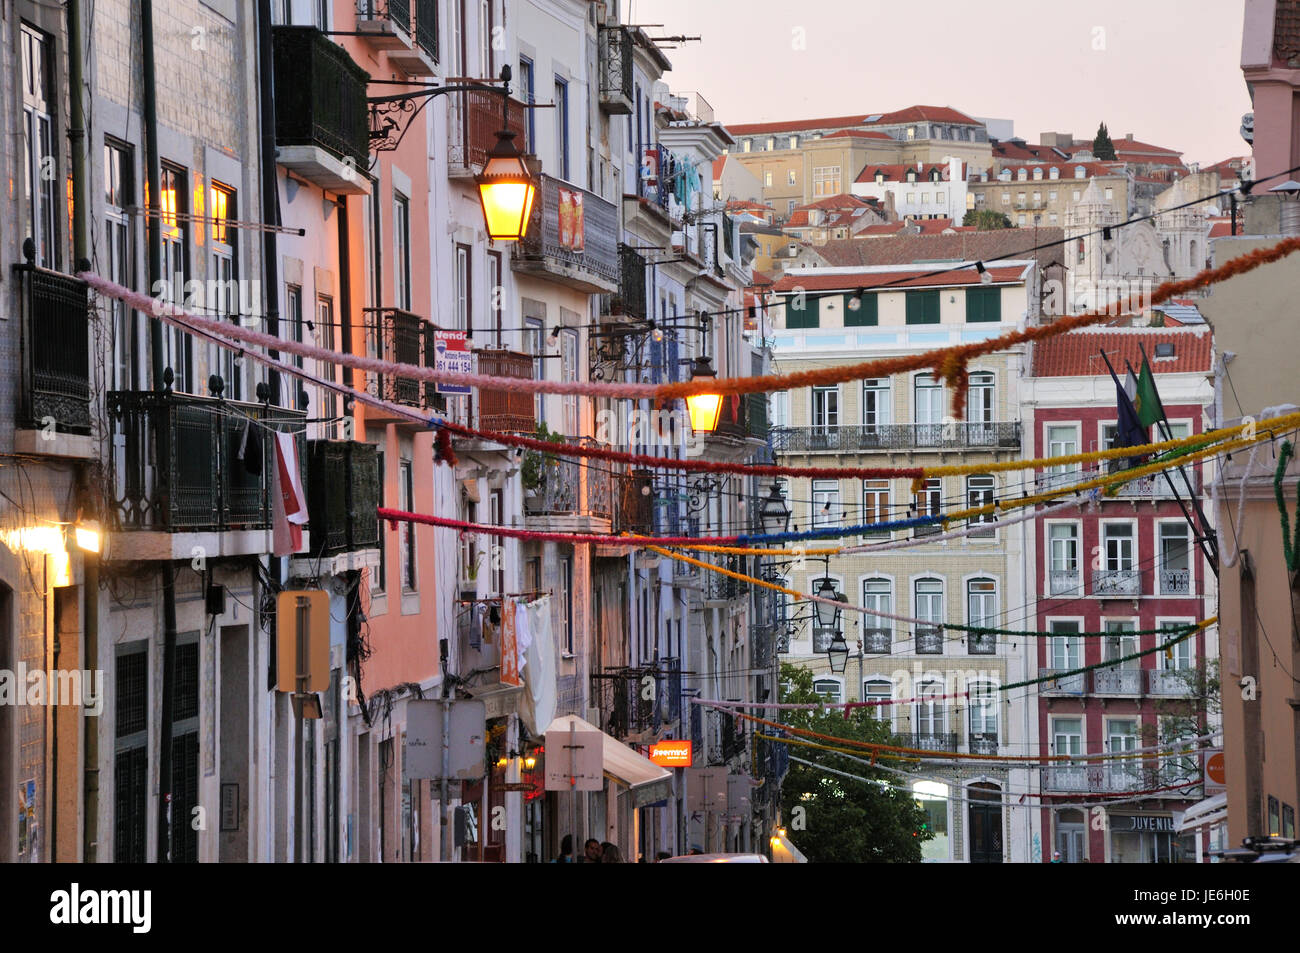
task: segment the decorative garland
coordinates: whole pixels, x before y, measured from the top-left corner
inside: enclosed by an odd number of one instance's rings
[[[1143,650],[1113,659],[1067,671],[1055,672],[1051,675],[1000,686],[999,690],[1004,691],[1054,681],[1081,673],[1114,666],[1124,662],[1171,649],[1175,645],[1183,641],[1193,634],[1218,622],[1216,615],[1193,625],[1181,635],[1151,649]]]
[[[1285,560],[1289,572],[1296,571],[1297,554],[1300,550],[1300,483],[1297,484],[1298,499],[1297,504],[1297,517],[1293,532],[1286,506],[1282,484],[1287,466],[1294,451],[1291,441],[1283,441],[1273,482],[1275,498],[1280,517],[1282,542]]]

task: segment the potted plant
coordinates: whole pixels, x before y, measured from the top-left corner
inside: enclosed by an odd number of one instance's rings
[[[531,449],[525,452],[521,468],[521,479],[527,498],[535,498],[546,485],[545,463],[556,459],[554,455]],[[543,421],[534,435],[536,439],[551,443],[563,443],[563,436],[550,430]]]

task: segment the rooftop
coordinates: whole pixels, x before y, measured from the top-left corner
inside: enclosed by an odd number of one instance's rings
[[[1209,373],[1212,366],[1213,337],[1207,325],[1196,328],[1083,328],[1033,344],[1033,376],[1041,377],[1109,376],[1101,356],[1102,351],[1120,373],[1126,361],[1137,368],[1142,360],[1141,348],[1145,347],[1153,372],[1157,374],[1199,372]],[[1156,344],[1172,344],[1173,357],[1156,357]]]

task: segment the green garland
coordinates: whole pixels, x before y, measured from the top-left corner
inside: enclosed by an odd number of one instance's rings
[[[1049,676],[1012,683],[1000,686],[999,691],[1007,691],[1011,689],[1039,684],[1050,681],[1055,681],[1078,674],[1102,668],[1115,666],[1123,662],[1135,659],[1168,649],[1187,638],[1200,628],[1200,624],[1190,627],[1188,631],[1169,641],[1146,650],[1142,650],[1128,655],[1108,660],[1068,671],[1056,672]]]
[[[1300,483],[1297,484],[1297,517],[1295,527],[1291,526],[1285,502],[1282,483],[1288,463],[1294,451],[1291,441],[1283,441],[1276,471],[1274,477],[1274,489],[1276,502],[1280,516],[1282,541],[1286,564],[1289,571],[1295,572],[1297,563],[1297,554],[1300,550]]]
[[[935,623],[936,628],[948,629],[965,631],[973,635],[1003,635],[1011,637],[1063,638],[1119,636],[1135,636],[1185,634],[1197,628],[1196,624],[1165,625],[1155,629],[1090,632],[1051,632],[1002,629],[943,623]]]

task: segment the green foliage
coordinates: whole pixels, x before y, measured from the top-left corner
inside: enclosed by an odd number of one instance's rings
[[[1114,161],[1116,157],[1115,149],[1105,123],[1101,122],[1093,142],[1092,151],[1096,159],[1103,161]]]
[[[1208,659],[1201,658],[1195,667],[1168,672],[1166,677],[1178,683],[1181,693],[1158,699],[1155,705],[1162,737],[1156,733],[1156,725],[1143,733],[1143,744],[1151,745],[1164,743],[1171,739],[1198,737],[1208,733],[1210,724],[1219,724],[1222,710],[1221,695],[1220,664],[1218,658]],[[1165,776],[1162,782],[1169,783],[1200,779],[1199,755],[1171,755],[1163,760]],[[1201,742],[1195,747],[1209,747],[1209,743]]]
[[[974,226],[981,230],[994,230],[1012,228],[1011,219],[1004,213],[990,209],[968,209],[962,220],[962,226]]]
[[[906,779],[829,751],[791,745],[791,755],[870,780],[866,782],[852,780],[792,761],[782,787],[782,814],[792,840],[811,862],[920,862],[922,854],[921,843],[935,836],[927,827],[927,816],[907,791],[885,785],[906,783]],[[887,744],[895,742],[888,728],[865,709],[854,709],[847,719],[841,710],[792,710],[784,713],[783,721],[792,726],[842,738]],[[812,672],[783,663],[781,667],[782,702],[815,702],[822,698],[813,691]],[[801,816],[805,826],[800,831],[795,819]]]
[[[544,461],[555,459],[554,455],[535,450],[527,450],[524,456],[520,472],[523,486],[526,490],[533,489],[540,489],[545,483]],[[544,422],[540,422],[534,435],[536,439],[552,443],[564,443],[563,435],[550,430]]]

